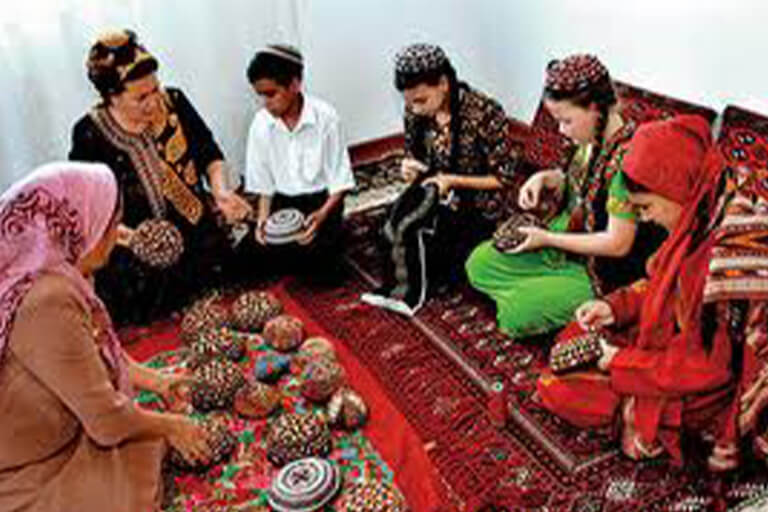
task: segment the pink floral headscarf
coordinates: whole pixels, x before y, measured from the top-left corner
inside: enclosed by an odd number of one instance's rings
[[[101,319],[103,331],[100,346],[103,355],[116,374],[119,388],[129,391],[121,348],[103,303],[96,295],[92,285],[75,266],[78,260],[94,248],[104,235],[114,214],[118,198],[118,188],[112,172],[106,165],[76,162],[55,162],[40,167],[13,185],[0,196],[0,362],[4,356],[16,311],[38,275],[43,272],[60,274],[75,285],[91,308],[93,315]]]

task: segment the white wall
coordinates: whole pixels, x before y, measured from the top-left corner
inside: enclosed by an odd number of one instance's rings
[[[92,41],[107,28],[132,28],[160,62],[159,77],[165,84],[180,86],[189,96],[214,133],[235,170],[239,171],[242,164],[247,126],[256,109],[255,98],[245,76],[245,69],[254,52],[267,42],[278,40],[298,44],[298,1],[280,0],[14,0],[13,4],[3,4],[0,14],[0,192],[14,180],[43,162],[66,158],[70,145],[71,126],[99,99],[85,72],[85,57]]]
[[[511,115],[529,121],[539,100],[544,66],[550,59],[579,51],[597,52],[617,78],[721,110],[728,102],[768,114],[768,36],[764,27],[768,17],[768,2],[761,0],[367,0],[15,0],[0,11],[0,190],[41,162],[66,157],[72,123],[96,100],[85,74],[84,61],[90,41],[106,26],[132,26],[161,61],[161,80],[184,88],[213,130],[235,170],[243,166],[245,132],[256,105],[243,73],[253,51],[266,42],[281,40],[301,45],[307,62],[306,88],[334,103],[344,119],[349,142],[354,143],[400,131],[402,103],[392,84],[393,55],[402,45],[420,40],[442,44],[462,78],[499,99]]]
[[[461,77],[500,100],[510,115],[530,121],[539,100],[544,68],[550,59],[584,51],[598,53],[616,78],[721,110],[730,103],[768,114],[768,29],[768,2],[761,0],[499,0],[327,0],[309,3],[304,36],[312,68],[310,87],[333,100],[346,119],[352,141],[360,141],[400,130],[399,102],[392,86],[392,56],[401,45],[422,40],[441,44],[452,59]]]

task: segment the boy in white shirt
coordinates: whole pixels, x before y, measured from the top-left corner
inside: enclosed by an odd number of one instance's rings
[[[295,242],[282,246],[269,246],[275,254],[270,260],[278,272],[303,272],[331,277],[338,272],[344,195],[355,186],[348,153],[342,137],[340,121],[335,109],[327,103],[302,92],[303,58],[296,48],[284,45],[270,45],[255,54],[247,69],[247,77],[255,92],[264,101],[264,108],[258,111],[250,126],[247,144],[245,190],[259,195],[255,236],[258,243],[267,245],[264,228],[270,213],[286,208],[298,208],[305,216],[304,225]]]

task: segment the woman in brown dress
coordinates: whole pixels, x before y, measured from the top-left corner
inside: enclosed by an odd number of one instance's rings
[[[92,273],[107,261],[116,239],[122,211],[117,184],[111,171],[104,164],[54,163],[34,171],[0,196],[0,419],[0,510],[27,511],[144,511],[156,509],[160,492],[161,463],[168,442],[189,459],[206,459],[210,452],[203,430],[183,415],[146,411],[137,407],[131,399],[133,385],[171,396],[174,379],[138,365],[123,353],[103,304],[92,287]]]

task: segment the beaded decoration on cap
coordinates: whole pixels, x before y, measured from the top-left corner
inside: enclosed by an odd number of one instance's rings
[[[580,92],[597,83],[608,78],[609,74],[607,69],[596,56],[589,54],[578,54],[569,56],[564,59],[551,61],[547,68],[545,82],[545,89],[560,92]]]
[[[395,60],[395,71],[400,74],[404,74],[408,75],[425,73],[439,69],[448,62],[448,58],[442,49],[438,46],[425,43],[416,43],[408,46],[399,51],[396,55]]]

